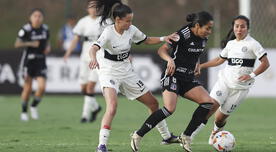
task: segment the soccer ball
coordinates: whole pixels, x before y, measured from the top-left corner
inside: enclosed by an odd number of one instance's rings
[[[233,135],[228,131],[221,131],[217,133],[216,133],[213,139],[213,147],[219,152],[228,152],[234,149],[235,145],[235,139]]]

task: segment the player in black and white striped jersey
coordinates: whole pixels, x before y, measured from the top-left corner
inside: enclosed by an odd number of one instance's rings
[[[47,69],[46,62],[46,56],[50,51],[49,36],[49,30],[47,25],[43,24],[44,12],[40,9],[36,8],[31,11],[30,16],[30,21],[21,28],[18,33],[18,36],[15,43],[15,48],[24,48],[23,55],[21,61],[21,70],[23,70],[24,84],[22,94],[21,93],[22,106],[21,121],[28,121],[28,116],[27,112],[28,106],[28,101],[32,91],[32,82],[34,78],[38,83],[38,88],[34,95],[34,98],[30,108],[31,114],[32,119],[39,119],[37,108],[37,106],[41,100],[45,90]]]
[[[188,126],[180,136],[183,147],[186,151],[191,152],[191,147],[192,137],[196,135],[200,130],[206,124],[208,119],[212,112],[213,99],[209,95],[208,93],[195,78],[195,73],[198,69],[199,62],[199,58],[205,49],[208,37],[211,33],[213,25],[213,17],[208,12],[202,11],[202,12],[190,14],[187,17],[187,21],[191,23],[178,30],[179,39],[171,44],[165,44],[159,48],[158,52],[161,58],[168,62],[161,78],[162,92],[164,104],[164,107],[155,112],[150,116],[148,118],[142,126],[137,132],[138,136],[142,137],[152,129],[147,125],[155,126],[160,121],[168,117],[175,111],[178,97],[181,96],[199,104],[199,107],[195,111],[191,120]],[[167,53],[172,49],[171,54]]]
[[[228,62],[224,69],[220,70],[218,74],[218,80],[212,89],[210,94],[212,98],[214,98],[219,105],[215,104],[215,109],[217,109],[215,116],[214,128],[210,136],[209,141],[210,146],[213,140],[214,135],[219,131],[223,130],[227,119],[234,110],[243,102],[247,95],[254,82],[254,77],[261,74],[269,67],[269,63],[266,52],[259,42],[257,41],[249,35],[249,19],[246,17],[241,15],[234,18],[232,23],[232,27],[222,45],[223,50],[220,54],[220,56],[214,59],[200,65],[200,68],[204,68],[217,66],[223,63],[227,60]],[[255,71],[254,69],[254,65],[257,58],[261,63]]]

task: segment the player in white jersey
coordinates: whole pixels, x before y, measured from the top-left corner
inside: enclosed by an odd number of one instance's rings
[[[131,63],[129,57],[131,46],[132,43],[141,44],[139,43],[152,44],[158,44],[165,40],[169,43],[169,40],[174,38],[174,34],[164,37],[148,37],[132,24],[133,14],[131,8],[124,4],[119,0],[110,1],[98,0],[98,9],[105,10],[101,13],[103,21],[112,13],[115,23],[105,28],[99,39],[92,46],[90,52],[91,61],[90,66],[91,69],[99,68],[99,79],[101,87],[106,103],[106,111],[102,119],[101,127],[99,135],[99,144],[96,150],[98,152],[107,152],[107,144],[110,133],[112,120],[115,116],[118,101],[117,94],[119,91],[129,99],[132,100],[136,99],[148,107],[151,112],[158,110],[158,102],[134,71]],[[172,135],[169,131],[166,122],[162,120],[157,127],[162,137],[169,143],[178,142],[177,137]],[[96,52],[101,52],[105,55],[96,57]],[[138,151],[137,146],[134,150],[134,151]],[[114,9],[110,14],[112,8]]]
[[[253,85],[254,81],[254,77],[264,72],[269,66],[269,62],[267,56],[267,54],[262,46],[253,38],[248,34],[249,26],[249,20],[247,17],[240,15],[233,20],[231,30],[222,44],[223,49],[219,57],[216,58],[200,65],[200,69],[204,68],[217,66],[223,63],[227,60],[228,64],[225,68],[219,71],[218,77],[219,77],[210,94],[212,98],[214,98],[218,104],[216,106],[217,110],[215,116],[214,128],[210,136],[209,140],[209,144],[212,144],[212,140],[214,136],[218,131],[222,130],[226,123],[226,120],[229,116],[243,101],[249,92],[249,88]],[[259,66],[254,71],[254,65],[256,58],[261,62]]]
[[[81,85],[81,92],[85,95],[84,100],[82,116],[81,121],[83,123],[88,122],[92,122],[95,120],[98,113],[101,109],[100,105],[98,104],[94,95],[94,89],[98,80],[98,75],[96,70],[90,70],[88,66],[90,61],[89,52],[90,47],[93,41],[96,41],[102,32],[105,26],[100,25],[101,17],[96,15],[97,13],[95,6],[96,6],[96,2],[92,0],[88,1],[87,9],[88,15],[80,19],[75,27],[74,26],[73,32],[75,35],[73,40],[69,48],[66,52],[64,56],[65,62],[76,47],[78,42],[82,37],[84,40],[80,60],[79,81]]]

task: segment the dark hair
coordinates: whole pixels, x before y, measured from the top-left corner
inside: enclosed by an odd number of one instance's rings
[[[29,16],[30,16],[35,12],[37,11],[40,12],[44,17],[45,15],[44,11],[40,8],[34,8],[30,11]]]
[[[241,19],[245,21],[246,21],[247,27],[249,30],[250,26],[250,22],[249,18],[245,17],[247,16],[240,15],[236,17],[235,17],[232,22],[232,26],[225,38],[221,41],[221,48],[224,48],[228,42],[228,41],[233,40],[236,38],[236,37],[233,30],[234,25],[236,20]]]
[[[130,7],[122,3],[121,0],[97,0],[97,10],[99,10],[99,16],[102,16],[101,24],[107,19],[111,17],[111,16],[115,19],[117,17],[122,18],[126,16],[128,14],[132,13],[132,11]]]
[[[196,13],[188,14],[186,18],[186,21],[191,22],[191,26],[194,27],[197,22],[201,28],[203,26],[207,24],[208,24],[209,21],[213,21],[213,19],[212,15],[205,11],[203,11]]]

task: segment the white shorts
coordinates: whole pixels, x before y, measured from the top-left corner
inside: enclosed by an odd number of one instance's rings
[[[81,60],[80,62],[79,77],[79,83],[81,84],[85,84],[89,82],[97,82],[98,80],[98,74],[97,69],[91,70],[89,67],[89,62]]]
[[[218,102],[219,102],[220,106],[220,108],[219,108],[222,113],[226,115],[229,115],[243,102],[247,95],[249,91],[249,89],[233,89],[228,87],[222,80],[218,80],[214,86],[210,93],[210,96]]]
[[[130,72],[123,77],[116,77],[111,75],[103,74],[99,76],[99,80],[101,87],[102,92],[105,87],[112,88],[114,88],[118,94],[119,91],[128,98],[128,99],[133,100],[143,95],[149,91],[149,89],[145,86],[143,81],[139,78],[135,72]]]

